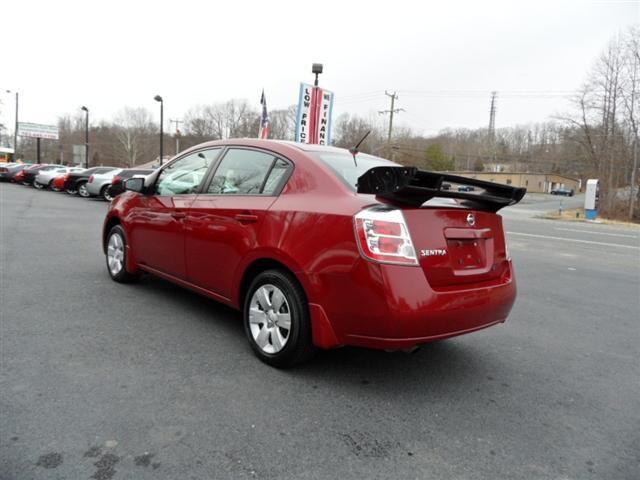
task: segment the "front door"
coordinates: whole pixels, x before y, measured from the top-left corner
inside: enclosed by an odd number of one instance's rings
[[[185,254],[185,240],[184,221],[190,208],[196,197],[196,192],[203,180],[219,149],[189,154],[172,162],[163,168],[153,188],[152,194],[141,197],[139,206],[132,210],[129,218],[130,224],[130,240],[138,263],[180,279],[186,279]]]

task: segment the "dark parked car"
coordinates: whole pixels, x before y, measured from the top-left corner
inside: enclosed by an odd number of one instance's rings
[[[309,358],[315,349],[350,345],[384,349],[409,349],[428,342],[476,331],[505,321],[516,298],[516,286],[499,209],[522,200],[525,189],[406,167],[374,156],[359,154],[356,161],[349,149],[266,140],[243,139],[208,142],[189,149],[147,177],[126,179],[125,193],[113,199],[104,221],[102,243],[109,275],[117,282],[133,281],[143,272],[149,272],[243,311],[244,328],[250,346],[261,360],[275,366],[288,366]],[[472,196],[439,188],[443,180],[482,187],[482,192]],[[431,205],[428,200],[441,195],[453,200],[449,205]]]
[[[88,169],[87,169],[80,172],[70,173],[65,181],[64,189],[68,194],[75,195],[77,194],[83,197],[88,197],[90,196],[86,189],[86,184],[88,181],[90,176],[94,174],[99,174],[106,173],[117,168],[118,167],[93,167]]]
[[[15,175],[19,172],[26,168],[32,166],[29,164],[9,164],[1,165],[0,163],[0,180],[3,181],[11,181],[11,182],[15,181]]]
[[[561,187],[554,189],[549,192],[553,195],[568,196],[570,197],[574,195],[574,191],[575,190],[564,187]]]
[[[133,168],[129,169],[126,169],[121,172],[112,179],[110,186],[105,193],[104,198],[105,200],[110,201],[117,196],[124,192],[124,181],[129,178],[136,176],[146,176],[153,173],[154,169],[138,169]]]
[[[33,185],[35,178],[40,171],[52,170],[60,167],[60,165],[42,164],[34,164],[23,170],[24,173],[21,184],[26,185]]]

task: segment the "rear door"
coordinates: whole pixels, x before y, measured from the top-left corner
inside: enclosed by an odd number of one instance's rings
[[[172,162],[162,169],[153,188],[153,193],[139,196],[139,204],[131,210],[128,220],[130,224],[130,239],[137,262],[180,279],[186,279],[185,256],[185,236],[184,221],[209,168],[213,163],[220,149],[208,149],[188,154]]]
[[[186,220],[186,261],[189,282],[230,299],[233,279],[238,264],[246,254],[257,246],[258,232],[266,212],[282,189],[293,168],[292,164],[271,152],[250,148],[231,147],[226,150],[211,179],[192,204]]]

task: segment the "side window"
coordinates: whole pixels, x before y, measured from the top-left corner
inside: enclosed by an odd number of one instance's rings
[[[172,163],[162,170],[156,182],[154,193],[158,195],[172,195],[189,194],[194,193],[202,181],[209,167],[215,159],[220,149],[212,149],[198,152],[188,155]]]
[[[287,170],[289,164],[269,153],[252,150],[235,148],[229,150],[220,163],[206,193],[215,194],[254,195],[259,194],[272,195],[280,182],[278,181]]]
[[[278,187],[280,186],[283,179],[286,175],[289,169],[288,163],[281,159],[277,159],[265,183],[262,193],[266,195],[273,195]]]

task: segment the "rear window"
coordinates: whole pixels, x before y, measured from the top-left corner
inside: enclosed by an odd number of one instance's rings
[[[93,173],[98,174],[106,173],[117,169],[114,167],[99,167],[94,170],[93,169]]]
[[[330,167],[338,177],[348,185],[352,190],[356,190],[357,179],[368,170],[374,167],[383,166],[400,166],[397,163],[367,154],[358,153],[354,162],[353,156],[347,152],[308,152]]]
[[[134,176],[135,175],[147,175],[153,172],[153,170],[145,170],[141,169],[139,170],[123,170],[118,176],[122,178],[129,178]]]

